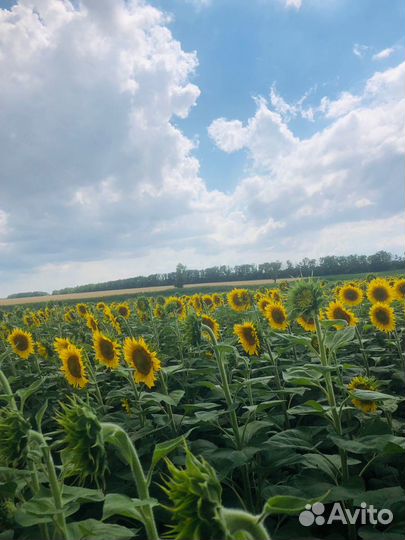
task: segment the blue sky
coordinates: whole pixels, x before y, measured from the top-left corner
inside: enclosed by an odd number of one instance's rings
[[[307,103],[317,103],[325,94],[335,99],[343,91],[357,92],[377,68],[372,56],[382,50],[394,46],[397,50],[382,63],[383,68],[396,65],[404,56],[405,3],[399,0],[304,0],[300,8],[286,7],[282,0],[213,0],[207,3],[179,0],[156,0],[152,3],[173,16],[171,29],[186,51],[194,50],[198,52],[199,66],[194,79],[202,91],[197,105],[191,111],[189,117],[179,124],[189,137],[198,136],[200,144],[196,154],[200,159],[202,175],[210,187],[217,187],[218,181],[225,189],[232,188],[241,177],[245,157],[241,154],[225,155],[215,148],[207,133],[207,124],[220,116],[245,120],[254,114],[255,106],[252,96],[267,96],[272,85],[276,84],[277,90],[288,102],[297,100],[311,90]],[[307,136],[320,127],[316,124],[300,119],[291,125],[298,136]],[[367,48],[361,58],[352,52],[356,43]]]
[[[80,284],[173,270],[178,261],[194,268],[223,264],[230,265],[355,253],[372,253],[382,248],[401,255],[404,250],[404,218],[405,6],[402,0],[107,0],[20,0],[16,2],[0,0],[0,184],[0,296],[23,290],[49,290]]]

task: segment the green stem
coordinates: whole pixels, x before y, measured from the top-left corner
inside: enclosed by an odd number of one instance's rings
[[[17,407],[13,392],[11,388],[8,380],[6,376],[2,370],[0,368],[0,384],[3,388],[9,400],[11,408],[14,410],[17,410]]]
[[[231,538],[235,538],[238,532],[246,532],[249,536],[250,540],[271,540],[269,535],[264,526],[260,523],[259,516],[256,516],[241,510],[235,509],[221,508],[220,513],[221,517],[225,524],[226,529],[231,534]],[[246,538],[245,534],[242,538]]]
[[[122,428],[115,424],[103,423],[101,425],[105,441],[115,446],[127,462],[131,469],[138,493],[140,499],[145,501],[145,505],[142,509],[144,520],[144,524],[148,540],[159,540],[159,535],[157,531],[155,520],[152,507],[149,501],[150,498],[148,485],[136,449],[128,435]]]
[[[368,377],[370,376],[370,371],[368,359],[366,352],[364,348],[361,335],[357,325],[355,327],[355,331],[357,339],[359,343],[360,350],[362,354],[363,359],[365,366],[367,378]]]
[[[36,468],[35,464],[30,458],[28,461],[28,466],[31,474],[32,486],[31,490],[34,495],[38,495],[40,491],[40,485],[38,476],[38,472]],[[42,537],[46,540],[50,539],[48,527],[46,523],[38,524],[41,532]]]
[[[55,467],[51,452],[45,439],[41,433],[31,430],[29,432],[29,437],[31,441],[35,441],[39,446],[42,452],[44,462],[47,469],[48,479],[56,510],[56,514],[54,520],[62,536],[62,540],[68,540],[68,532],[63,507],[62,494],[57,476]]]
[[[166,407],[167,411],[172,428],[173,433],[177,435],[177,427],[174,418],[172,407],[170,403],[167,403],[165,409]],[[169,397],[168,389],[165,377],[165,375],[162,371],[160,374],[160,380],[162,384],[163,390],[165,395]]]
[[[142,406],[141,401],[140,394],[134,379],[134,375],[132,372],[128,372],[128,379],[132,388],[139,413],[140,423],[141,423],[141,427],[144,427],[145,423],[145,415]]]

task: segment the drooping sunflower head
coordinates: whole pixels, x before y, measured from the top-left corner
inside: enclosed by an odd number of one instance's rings
[[[5,407],[0,410],[0,466],[10,466],[17,467],[25,463],[27,454],[28,432],[30,428],[30,424],[24,417],[21,412]]]
[[[100,332],[96,331],[93,335],[93,343],[96,355],[97,361],[111,369],[118,369],[120,362],[120,348],[119,344],[111,339]]]
[[[140,296],[136,301],[136,306],[137,310],[138,310],[145,313],[149,310],[149,303],[148,299],[144,296]]]
[[[323,294],[319,282],[312,279],[308,279],[306,280],[300,280],[294,283],[289,289],[287,306],[288,305],[290,315],[295,318],[304,315],[309,316],[313,316],[318,313],[322,305]]]
[[[329,320],[345,320],[348,326],[356,326],[359,321],[353,312],[345,308],[341,302],[335,301],[330,303],[327,309],[327,316]],[[334,327],[339,330],[344,328],[344,325],[338,324]]]
[[[342,287],[339,292],[339,298],[342,303],[349,306],[356,306],[361,304],[364,298],[364,293],[359,287],[349,284]]]
[[[98,325],[94,317],[91,313],[87,313],[85,316],[86,322],[87,327],[93,332],[97,331],[98,329]]]
[[[250,355],[258,355],[260,348],[260,340],[255,325],[251,322],[245,322],[242,324],[238,324],[234,325],[234,334],[238,337],[240,344],[246,353]]]
[[[213,309],[215,307],[214,302],[211,296],[207,294],[202,296],[202,302],[204,307],[209,310]]]
[[[126,303],[122,303],[117,305],[116,309],[119,315],[125,319],[127,319],[130,317],[131,311],[129,305]]]
[[[168,298],[165,303],[165,307],[166,311],[169,315],[173,315],[179,317],[177,318],[184,319],[185,317],[187,312],[186,307],[184,303],[180,298],[174,296]]]
[[[77,314],[75,310],[74,309],[70,309],[66,311],[64,315],[64,320],[68,323],[72,323],[76,320]]]
[[[351,392],[356,392],[354,391],[359,390],[378,391],[378,386],[377,381],[373,378],[358,376],[353,378],[347,388]],[[375,400],[371,400],[361,399],[355,397],[352,401],[352,404],[357,408],[361,410],[366,413],[372,413],[376,412],[377,408],[377,404]]]
[[[166,460],[169,474],[165,480],[165,484],[162,488],[168,497],[172,506],[168,508],[172,515],[173,524],[170,528],[167,538],[178,540],[203,538],[212,539],[225,538],[225,532],[221,523],[220,514],[222,490],[214,469],[203,459],[198,459],[186,448],[186,459],[185,468],[181,469],[176,467],[171,461]]]
[[[403,301],[405,300],[405,279],[397,279],[394,284],[393,288],[396,300]]]
[[[287,312],[284,306],[281,302],[272,302],[265,308],[265,316],[270,326],[275,330],[283,331],[287,329],[289,324]]]
[[[82,317],[84,318],[87,313],[87,308],[86,304],[82,303],[80,303],[76,305],[76,309],[78,314]]]
[[[27,360],[34,352],[34,341],[31,333],[25,331],[18,328],[16,328],[10,334],[7,339],[11,346],[14,352],[21,358]]]
[[[127,364],[134,369],[134,378],[136,383],[142,382],[145,383],[148,388],[152,388],[155,384],[156,378],[156,374],[161,368],[161,364],[157,356],[156,352],[151,351],[142,337],[138,340],[131,337],[125,338],[124,347],[124,353]]]
[[[96,482],[98,485],[103,484],[105,476],[108,470],[107,458],[101,425],[92,409],[77,398],[72,398],[68,404],[61,403],[61,409],[57,414],[56,419],[62,434],[62,443],[63,447],[61,454],[65,476],[69,477],[73,476],[78,477],[82,483],[88,478]]]
[[[289,282],[284,280],[279,283],[279,287],[282,292],[287,291],[289,288]]]
[[[304,315],[298,318],[297,317],[297,322],[305,331],[312,332],[316,332],[316,327],[315,322],[313,318],[309,316]]]
[[[395,313],[393,309],[390,305],[383,303],[376,303],[371,306],[370,313],[370,318],[373,325],[379,330],[386,333],[389,333],[394,331],[396,327],[396,320]]]
[[[214,334],[217,341],[220,337],[220,326],[217,320],[214,318],[210,316],[202,314],[201,320],[202,324],[210,328]]]
[[[368,286],[367,293],[368,300],[372,303],[385,303],[390,304],[394,299],[394,292],[390,286],[387,280],[382,278],[376,278],[371,281]]]
[[[153,316],[158,319],[162,319],[164,317],[165,313],[163,306],[161,304],[157,303],[153,311]]]
[[[247,289],[235,289],[229,292],[227,297],[229,305],[235,312],[241,313],[249,310],[252,306],[252,301],[250,293]]]
[[[82,353],[81,349],[72,344],[70,344],[58,354],[62,362],[62,366],[61,370],[69,384],[77,388],[85,388],[89,382],[87,375],[86,369],[83,362]]]

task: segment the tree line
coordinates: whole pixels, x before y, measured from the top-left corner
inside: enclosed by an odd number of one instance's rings
[[[148,276],[142,276],[65,288],[54,290],[52,294],[66,294],[70,293],[98,291],[155,286],[164,286],[173,285],[181,288],[184,284],[190,284],[231,281],[266,279],[280,279],[289,277],[326,276],[340,274],[370,273],[380,271],[405,270],[405,258],[381,250],[372,255],[325,256],[318,259],[312,259],[305,257],[302,261],[295,263],[288,260],[284,263],[280,261],[267,262],[259,264],[245,264],[232,267],[226,265],[216,266],[198,270],[186,268],[183,264],[179,263],[174,272],[152,274]]]

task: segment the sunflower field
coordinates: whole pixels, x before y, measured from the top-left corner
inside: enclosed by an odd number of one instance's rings
[[[0,312],[0,540],[96,540],[108,539],[261,540],[324,539],[401,540],[405,539],[404,337],[405,279],[369,276],[365,281],[331,282],[312,280],[280,282],[277,289],[235,289],[228,293],[141,297],[119,303],[56,304],[35,310],[20,306]],[[318,507],[326,514],[338,502],[346,516],[370,508],[383,509],[390,519],[327,520],[320,516],[308,523],[299,517]]]

